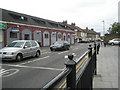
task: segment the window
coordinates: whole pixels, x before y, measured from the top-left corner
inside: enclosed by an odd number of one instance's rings
[[[41,25],[45,25],[47,23],[45,21],[32,18],[35,22],[41,24]]]
[[[61,34],[58,34],[58,38],[61,38],[62,37]]]
[[[31,46],[30,42],[26,42],[25,45],[25,46],[30,47],[31,47]]]
[[[48,22],[51,26],[56,27],[58,27],[58,24],[50,22]]]
[[[29,34],[25,34],[24,36],[24,40],[30,40],[30,38]]]
[[[45,38],[48,38],[48,34],[45,34]]]
[[[37,43],[35,41],[31,41],[32,47],[37,46]]]
[[[8,14],[13,17],[15,19],[17,19],[23,21],[27,21],[27,17],[21,16],[16,14],[10,13]]]
[[[70,35],[68,35],[68,38],[70,38]]]
[[[11,32],[10,33],[10,38],[17,38],[17,33]]]

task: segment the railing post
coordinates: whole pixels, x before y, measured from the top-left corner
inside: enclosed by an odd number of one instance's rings
[[[89,55],[89,57],[92,57],[92,48],[90,44],[88,48],[90,50]]]
[[[76,87],[76,63],[73,59],[73,55],[68,55],[69,60],[66,62],[65,61],[66,68],[70,68],[72,70],[69,75],[68,75],[66,80],[67,84],[67,90],[74,90]]]
[[[94,58],[95,60],[95,70],[94,74],[97,75],[97,55],[96,50],[97,52],[96,43],[94,43],[95,56]]]

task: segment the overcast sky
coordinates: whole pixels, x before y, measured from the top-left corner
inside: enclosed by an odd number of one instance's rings
[[[17,12],[26,14],[39,17],[42,18],[47,19],[58,22],[62,22],[63,20],[67,20],[70,25],[73,22],[75,22],[77,26],[78,26],[84,29],[87,27],[90,28],[88,29],[94,28],[94,30],[98,32],[102,32],[103,34],[103,19],[105,22],[105,30],[107,31],[111,23],[118,22],[118,3],[120,0],[1,0],[0,3],[0,8],[1,8],[14,11]]]

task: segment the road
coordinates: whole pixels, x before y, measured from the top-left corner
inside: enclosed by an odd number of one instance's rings
[[[8,61],[0,62],[0,66],[2,66],[2,68],[0,74],[1,76],[2,74],[2,88],[41,88],[47,83],[60,73],[60,72],[64,70],[65,66],[64,63],[68,60],[63,57],[66,55],[68,55],[72,53],[75,53],[76,55],[74,58],[74,60],[76,60],[84,53],[88,50],[88,44],[77,44],[75,45],[71,45],[70,50],[62,51],[55,51],[51,52],[49,49],[49,47],[42,47],[41,50],[41,56],[38,58],[32,58],[34,57],[27,58],[19,62],[12,61]]]

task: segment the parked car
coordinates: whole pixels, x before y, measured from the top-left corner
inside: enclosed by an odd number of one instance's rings
[[[89,43],[89,41],[85,40],[80,40],[79,43]]]
[[[15,60],[20,61],[24,58],[34,56],[39,57],[40,55],[40,47],[38,43],[36,42],[38,41],[30,40],[17,40],[10,43],[10,44],[5,47],[1,49],[0,50],[0,58],[2,58],[2,60]]]
[[[57,41],[52,45],[51,44],[50,48],[51,51],[60,50],[69,50],[70,46],[70,44],[66,41]]]
[[[109,40],[108,44],[114,45],[118,45],[120,42],[120,38],[114,38],[116,39]]]

